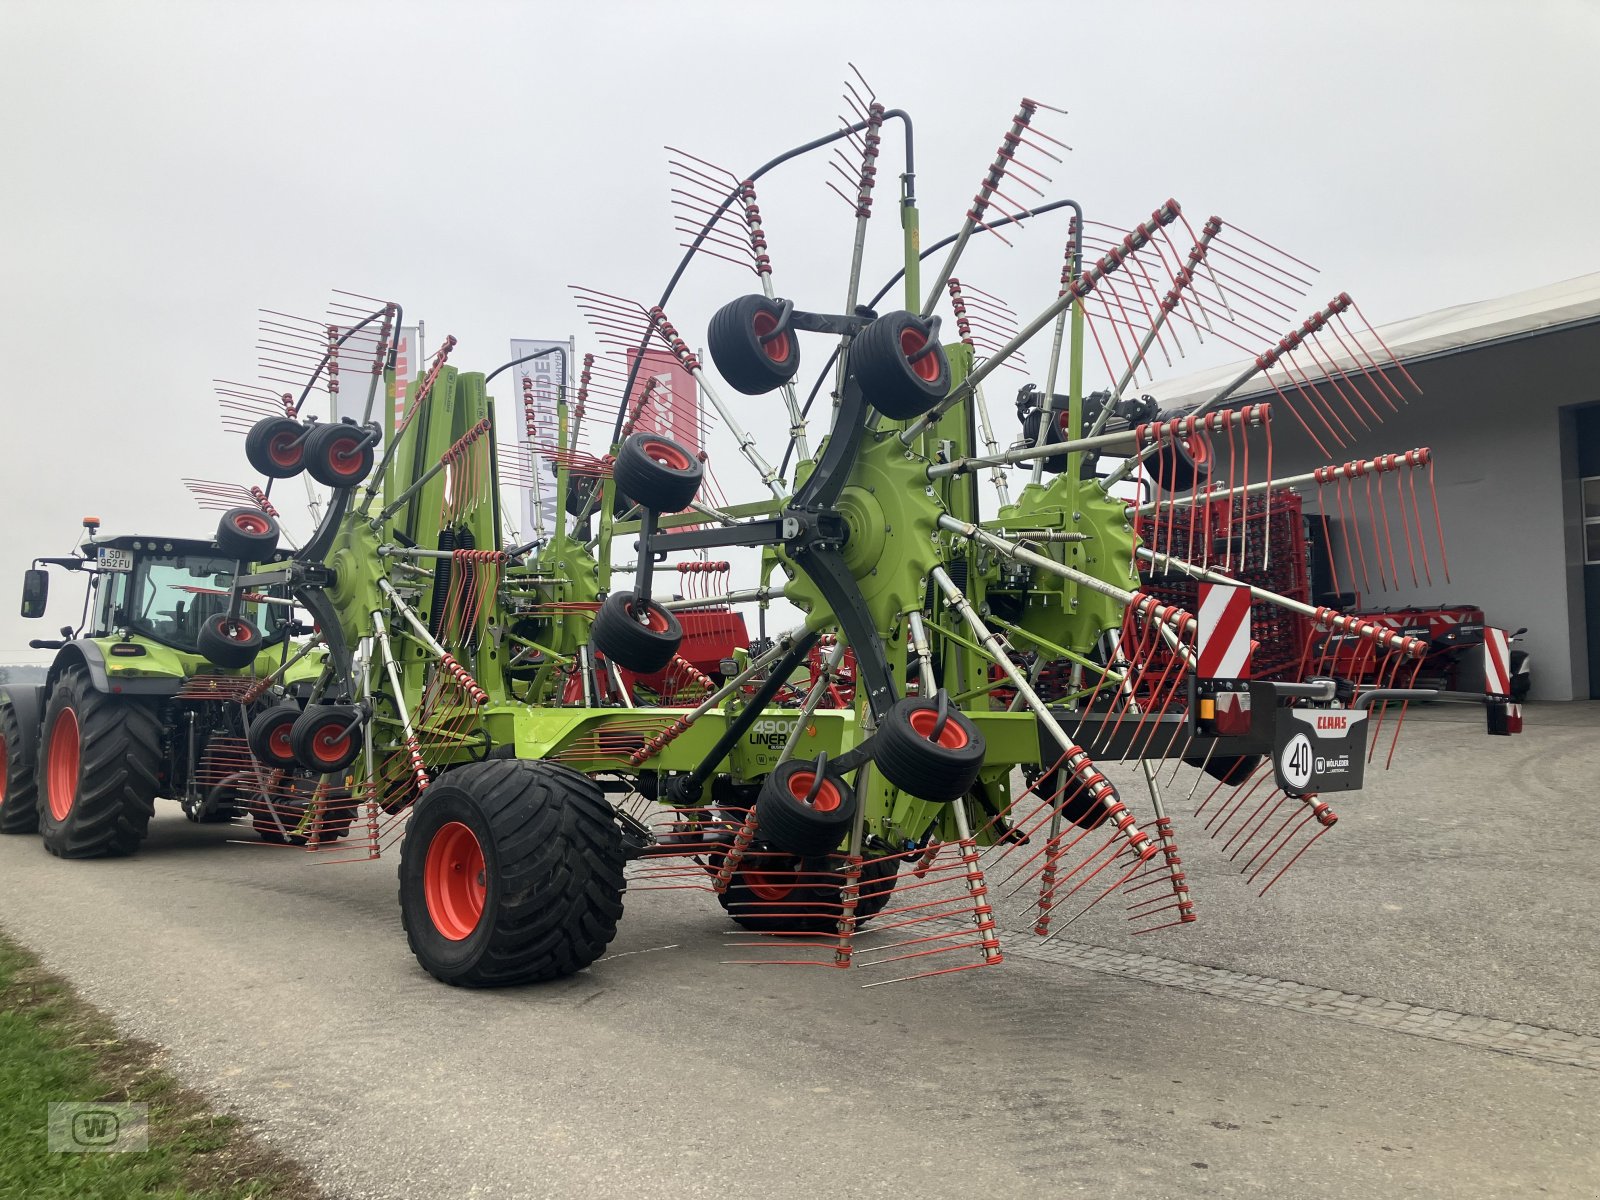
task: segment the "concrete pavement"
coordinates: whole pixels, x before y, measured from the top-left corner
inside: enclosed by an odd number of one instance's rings
[[[1074,926],[1055,957],[1012,939],[1004,966],[864,992],[860,972],[718,967],[727,920],[704,892],[634,893],[610,958],[558,985],[481,994],[442,987],[415,967],[398,926],[394,861],[335,866],[227,840],[240,832],[190,825],[165,802],[144,851],[129,860],[70,864],[46,855],[35,839],[0,838],[0,923],[134,1033],[170,1047],[171,1067],[303,1160],[336,1195],[354,1197],[878,1196],[1592,1196],[1600,1193],[1600,1071],[1434,1037],[1414,1008],[1525,1027],[1536,1044],[1588,1046],[1600,1032],[1600,922],[1592,910],[1598,856],[1585,828],[1599,803],[1600,706],[1533,707],[1522,739],[1484,739],[1477,710],[1434,710],[1406,730],[1414,753],[1337,805],[1342,821],[1264,900],[1253,900],[1187,818],[1177,824],[1202,919],[1190,929],[1130,940],[1110,904]],[[1316,998],[1326,992],[1406,1007],[1411,1027],[1374,1025]]]

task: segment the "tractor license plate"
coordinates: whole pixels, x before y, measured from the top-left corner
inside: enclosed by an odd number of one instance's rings
[[[97,565],[99,570],[110,572],[131,572],[134,564],[134,557],[130,551],[102,546],[97,549]]]
[[[1275,740],[1274,762],[1277,785],[1288,794],[1299,795],[1360,789],[1363,781],[1368,710],[1364,709],[1286,709],[1279,709]]]

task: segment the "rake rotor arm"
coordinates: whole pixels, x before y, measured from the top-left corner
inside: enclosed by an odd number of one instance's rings
[[[1371,641],[1385,650],[1397,651],[1413,658],[1425,657],[1429,649],[1428,642],[1387,631],[1370,622],[1326,608],[1319,608],[1257,586],[1246,584],[1235,578],[1197,566],[1184,560],[1143,547],[1136,547],[1136,556],[1166,570],[1175,571],[1206,582],[1248,587],[1253,600],[1264,601]]]
[[[1102,279],[1120,267],[1130,253],[1135,253],[1149,243],[1152,228],[1169,224],[1178,218],[1181,210],[1176,201],[1170,199],[1153,213],[1150,221],[1142,223],[1125,240],[1126,248],[1113,248],[1048,306],[1003,347],[976,367],[957,388],[899,435],[903,444],[911,446],[922,433],[952,407],[966,399],[983,379],[1058,316],[1093,291]]]
[[[724,215],[740,197],[742,184],[732,189],[690,243],[657,303],[658,308],[666,306],[693,257]],[[788,161],[863,131],[874,122],[865,120],[857,122],[793,148],[768,161],[744,178],[752,183]],[[905,133],[906,180],[914,179],[914,156],[912,122],[908,114],[899,109],[887,109],[881,115],[879,122],[894,119],[902,122]],[[643,351],[648,347],[648,334],[638,348],[621,395],[631,396],[644,362]],[[619,408],[610,439],[614,444],[619,438],[624,418],[623,408]],[[914,197],[908,192],[908,203],[914,202]]]
[[[774,697],[787,683],[790,676],[804,661],[820,635],[815,632],[807,632],[798,638],[789,650],[774,667],[750,701],[728,725],[701,763],[690,772],[673,778],[668,786],[675,799],[682,803],[692,803],[697,800],[703,788],[732,749],[748,732]]]
[[[1011,216],[1000,217],[988,223],[992,229],[1067,207],[1076,212],[1080,225],[1082,220],[1082,208],[1075,200],[1064,199],[1037,206]],[[833,369],[840,352],[836,346],[822,367],[801,410],[802,419],[808,415],[813,404]],[[874,309],[907,275],[903,267],[894,273],[865,306],[869,310]],[[952,234],[922,249],[918,256],[918,261],[924,260],[955,241],[958,235]],[[786,472],[795,446],[791,443],[780,465],[780,473]]]
[[[942,567],[935,567],[930,574],[949,606],[957,611],[993,661],[1006,676],[1042,727],[1061,749],[1064,767],[1086,786],[1133,851],[1142,858],[1155,852],[1148,838],[1120,802],[1116,788],[1097,771],[1087,753],[1071,737],[1056,719],[1045,702],[1007,655],[997,636],[984,623],[965,596]]]

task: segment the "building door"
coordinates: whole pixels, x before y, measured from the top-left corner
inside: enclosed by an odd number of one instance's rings
[[[1589,693],[1592,698],[1600,698],[1600,406],[1588,406],[1576,412],[1576,426],[1584,558],[1584,585],[1589,671]]]
[[[1590,688],[1590,698],[1600,698],[1600,475],[1581,479],[1584,547],[1585,559],[1584,576]]]

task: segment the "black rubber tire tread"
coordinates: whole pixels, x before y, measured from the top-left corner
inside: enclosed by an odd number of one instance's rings
[[[1170,493],[1189,491],[1209,477],[1211,468],[1211,457],[1208,443],[1203,461],[1197,463],[1191,451],[1180,441],[1170,440],[1163,443],[1160,449],[1145,461],[1145,473],[1154,478],[1161,489]],[[1197,433],[1192,440],[1204,438],[1205,433]]]
[[[350,705],[308,705],[292,726],[290,737],[296,761],[304,768],[318,774],[327,774],[340,771],[351,764],[360,754],[364,744],[363,731],[359,723],[360,710]],[[341,726],[357,723],[355,729],[351,730],[346,752],[336,758],[324,761],[316,756],[313,743],[318,731],[330,723],[336,723]]]
[[[278,521],[263,510],[253,506],[242,506],[226,511],[220,518],[215,541],[224,557],[249,564],[271,561],[276,553],[281,533]],[[262,533],[252,533],[239,528],[235,521],[242,516],[253,516],[266,522],[269,531]]]
[[[0,754],[5,755],[5,784],[0,799],[0,834],[21,835],[37,833],[39,825],[37,802],[37,777],[35,764],[29,762],[23,752],[25,734],[13,705],[0,703]]]
[[[305,471],[316,481],[331,488],[347,488],[357,486],[370,474],[374,461],[374,446],[369,443],[364,445],[359,454],[357,470],[341,471],[332,460],[334,448],[342,441],[359,439],[366,436],[366,431],[358,426],[337,422],[316,425],[304,442],[304,457]]]
[[[704,465],[692,450],[670,438],[655,433],[636,433],[629,436],[619,448],[613,469],[613,476],[617,489],[631,500],[656,513],[677,513],[687,508],[697,495],[704,477]],[[690,466],[681,470],[661,463],[647,453],[646,447],[652,442],[664,444],[685,458]]]
[[[843,866],[831,872],[838,880],[798,883],[794,895],[781,901],[763,900],[750,890],[745,871],[735,871],[726,890],[718,894],[719,903],[735,923],[751,932],[771,934],[793,933],[835,935],[842,912]],[[859,884],[854,926],[858,931],[885,908],[894,888],[900,862],[898,858],[864,860]]]
[[[40,764],[47,764],[51,733],[61,711],[71,708],[79,722],[80,750],[79,782],[73,803],[65,819],[57,822],[50,812],[47,787],[38,788],[39,825],[46,849],[61,858],[80,859],[131,854],[146,835],[159,789],[162,729],[155,711],[135,698],[101,693],[92,688],[87,672],[75,666],[64,671],[50,692],[41,739]]]
[[[926,339],[931,336],[928,322],[907,311],[899,310],[884,314],[863,329],[851,343],[848,361],[849,371],[856,379],[866,400],[891,420],[904,421],[920,417],[946,396],[951,386],[951,368],[942,346],[936,346],[932,352],[939,366],[937,379],[928,380],[919,375],[901,349],[901,334],[914,329]]]
[[[646,602],[651,611],[666,617],[667,629],[655,630],[641,625],[630,612],[636,600],[632,592],[613,592],[602,604],[595,616],[590,636],[590,644],[608,659],[635,674],[652,674],[666,668],[682,644],[683,630],[676,616],[652,600]]]
[[[781,361],[773,359],[755,331],[754,322],[763,311],[777,317],[781,305],[760,294],[749,294],[728,302],[713,315],[707,330],[708,352],[719,373],[731,388],[748,395],[760,395],[770,392],[793,379],[800,366],[800,346],[793,329],[786,330],[788,353]]]
[[[621,830],[599,784],[564,765],[538,760],[510,759],[471,764],[442,775],[417,801],[403,842],[399,872],[399,900],[409,945],[423,967],[441,981],[458,986],[485,987],[525,984],[570,976],[595,962],[614,938],[623,912],[624,858]],[[487,891],[483,916],[473,933],[459,943],[442,937],[427,911],[422,872],[433,833],[452,820],[471,827],[485,855]]]
[[[258,761],[270,767],[289,770],[299,764],[292,754],[283,756],[274,753],[270,745],[270,738],[280,724],[292,726],[298,719],[302,710],[297,704],[285,703],[271,707],[251,718],[247,739],[251,754]]]
[[[249,627],[249,640],[239,640],[221,631],[223,623],[229,619],[223,613],[206,619],[200,627],[196,641],[198,652],[216,666],[228,670],[236,670],[249,666],[263,647],[263,636],[254,623],[243,617],[232,618],[233,623]]]
[[[976,782],[986,755],[986,742],[978,727],[952,705],[949,711],[949,720],[958,723],[967,736],[967,744],[959,748],[943,748],[917,733],[911,723],[911,714],[920,709],[933,710],[934,700],[906,697],[892,706],[879,727],[873,747],[873,759],[885,778],[897,788],[919,798],[938,803],[948,803],[965,796]]]
[[[292,467],[275,462],[269,453],[272,441],[285,434],[300,435],[304,430],[300,423],[291,417],[266,417],[253,425],[246,435],[245,454],[252,468],[269,479],[291,478],[301,473],[304,468],[304,442],[299,443],[300,455]]]
[[[841,794],[841,803],[830,811],[820,811],[791,795],[789,778],[798,773],[815,773],[816,765],[812,761],[791,759],[779,764],[764,780],[756,801],[755,810],[761,838],[780,850],[803,857],[826,854],[836,849],[848,834],[859,813],[859,798],[846,780],[827,771],[824,775]]]

